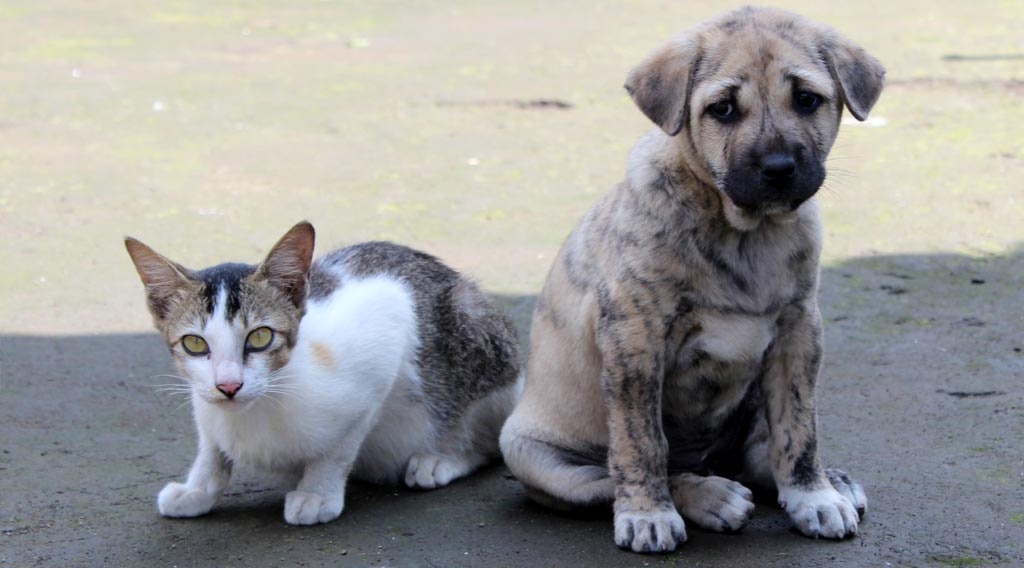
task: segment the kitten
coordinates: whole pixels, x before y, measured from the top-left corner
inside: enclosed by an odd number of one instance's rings
[[[170,482],[158,495],[158,511],[167,517],[193,517],[209,512],[229,481],[232,463],[245,463],[267,470],[302,474],[296,489],[285,496],[286,522],[303,525],[332,521],[342,513],[348,475],[375,483],[404,483],[413,488],[433,489],[465,476],[498,455],[498,434],[520,391],[517,333],[508,318],[470,282],[432,256],[392,243],[371,242],[337,250],[311,264],[314,242],[314,227],[303,221],[287,232],[260,265],[222,264],[196,272],[185,268],[130,237],[124,243],[144,284],[150,312],[182,375],[190,384],[199,449],[185,483]]]

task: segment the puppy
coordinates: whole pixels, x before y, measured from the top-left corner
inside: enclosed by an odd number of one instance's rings
[[[558,508],[577,508],[613,503],[615,543],[638,552],[669,552],[686,539],[683,517],[711,531],[738,531],[754,510],[750,492],[742,483],[777,490],[779,501],[803,535],[839,539],[854,535],[868,502],[861,487],[841,471],[824,469],[818,459],[815,389],[822,360],[822,324],[816,298],[822,237],[814,196],[826,177],[825,160],[837,134],[843,106],[863,121],[881,93],[885,71],[877,60],[831,29],[780,10],[746,8],[718,17],[660,46],[629,74],[625,87],[640,110],[659,127],[640,139],[629,156],[626,178],[586,214],[562,246],[537,301],[533,318],[525,393],[501,434],[501,447],[508,465],[534,500]]]

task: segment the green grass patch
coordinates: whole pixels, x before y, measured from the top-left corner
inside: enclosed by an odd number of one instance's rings
[[[989,563],[984,559],[976,557],[945,555],[930,556],[930,560],[944,566],[957,567],[981,566]]]

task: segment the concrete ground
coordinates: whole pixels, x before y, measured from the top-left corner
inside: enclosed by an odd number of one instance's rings
[[[727,7],[713,2],[268,2],[54,2],[0,2],[0,533],[0,565],[7,566],[848,566],[1024,566],[1024,73],[1024,3],[1001,1],[826,2],[788,6],[839,28],[884,61],[890,82],[869,123],[844,125],[821,197],[827,236],[821,293],[828,345],[820,407],[824,461],[845,467],[866,485],[872,507],[857,538],[842,542],[813,541],[794,535],[783,513],[764,503],[741,535],[721,536],[690,528],[690,540],[673,555],[638,556],[613,546],[610,520],[561,516],[532,505],[501,464],[435,493],[355,485],[342,518],[325,526],[290,528],[282,519],[283,484],[243,469],[212,515],[174,522],[156,515],[154,497],[163,484],[184,475],[195,447],[188,403],[155,391],[172,365],[160,339],[150,330],[142,290],[120,241],[128,233],[192,267],[228,260],[257,261],[282,232],[303,217],[317,225],[321,247],[383,237],[428,250],[479,279],[513,314],[525,338],[532,302],[561,240],[587,207],[622,177],[628,147],[650,126],[620,88],[627,70],[665,37]]]

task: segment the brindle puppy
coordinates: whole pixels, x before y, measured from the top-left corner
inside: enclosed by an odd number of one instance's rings
[[[750,490],[734,480],[778,490],[778,499],[800,532],[811,537],[842,538],[854,535],[868,503],[862,488],[841,471],[822,469],[817,453],[815,388],[822,359],[822,325],[816,297],[822,236],[814,195],[825,179],[825,159],[837,134],[843,105],[863,121],[881,93],[884,71],[878,61],[832,29],[775,9],[745,8],[717,18],[661,46],[629,74],[625,87],[639,108],[659,127],[641,139],[630,154],[626,179],[595,205],[565,240],[535,307],[525,393],[502,433],[501,446],[508,465],[535,500],[560,508],[614,503],[614,539],[619,546],[641,552],[670,551],[686,539],[682,515],[706,530],[736,531],[745,525],[753,509]]]

